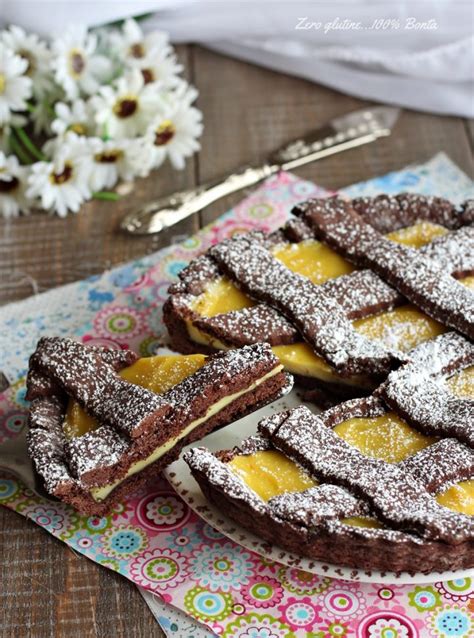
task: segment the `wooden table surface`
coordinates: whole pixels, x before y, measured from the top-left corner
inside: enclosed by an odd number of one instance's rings
[[[261,161],[271,149],[324,123],[330,118],[369,104],[302,80],[269,71],[216,54],[195,46],[185,46],[178,49],[188,77],[200,91],[198,104],[204,115],[205,126],[201,151],[180,173],[165,168],[137,184],[133,192],[117,203],[91,202],[77,215],[62,219],[38,215],[8,221],[0,220],[0,303],[7,303],[102,271],[114,265],[154,251],[208,223],[242,197],[242,192],[213,205],[198,218],[185,221],[157,237],[131,238],[118,233],[117,225],[122,216],[140,203],[181,188],[189,187],[222,174],[242,164]],[[137,590],[125,579],[79,556],[29,521],[1,507],[0,512],[0,577],[2,601],[0,628],[2,637],[99,636],[154,637],[163,635]],[[474,175],[474,123],[462,119],[404,111],[392,136],[370,145],[329,158],[296,171],[302,177],[334,189],[428,159],[439,151],[445,151],[470,177]]]

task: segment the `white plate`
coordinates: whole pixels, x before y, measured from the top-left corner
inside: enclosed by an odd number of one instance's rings
[[[428,575],[420,573],[415,574],[356,570],[315,561],[286,551],[277,546],[272,546],[240,526],[207,501],[181,455],[180,459],[165,469],[164,474],[181,498],[204,520],[227,537],[242,546],[268,559],[312,573],[329,577],[361,582],[373,582],[387,584],[401,584],[426,583],[470,577],[474,577],[474,569],[469,569],[450,572],[435,573]],[[294,389],[288,396],[226,427],[207,436],[199,442],[185,448],[183,453],[190,447],[202,446],[214,451],[231,448],[240,444],[243,439],[255,433],[257,424],[259,420],[278,411],[301,405],[301,400]],[[310,406],[313,411],[315,406]]]

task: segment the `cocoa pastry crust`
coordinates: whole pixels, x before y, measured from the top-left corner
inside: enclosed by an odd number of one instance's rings
[[[470,338],[474,338],[474,293],[458,282],[438,264],[412,248],[390,241],[369,224],[345,201],[338,198],[329,198],[325,200],[311,200],[297,208],[297,212],[314,231],[315,235],[359,267],[369,268],[428,315],[438,321],[461,332]],[[470,232],[474,236],[474,229]]]
[[[48,492],[78,508],[82,513],[101,515],[125,494],[130,492],[150,474],[148,467],[142,472],[125,476],[136,462],[149,457],[153,451],[173,440],[173,447],[152,464],[154,472],[159,472],[168,464],[177,459],[183,446],[201,438],[214,429],[230,422],[276,399],[291,388],[291,376],[277,369],[279,364],[268,344],[258,344],[245,348],[217,354],[209,358],[201,368],[165,393],[158,395],[118,377],[115,372],[138,359],[133,352],[114,354],[110,350],[91,348],[70,340],[57,338],[42,338],[31,359],[28,380],[28,397],[32,402],[30,407],[28,440],[29,452]],[[63,426],[69,398],[80,399],[85,410],[99,421],[99,427],[78,437],[66,438]],[[91,490],[112,484],[116,481],[123,481],[102,501],[94,499]],[[206,417],[209,408],[233,394],[237,397],[213,415]],[[138,406],[129,401],[130,389],[143,389]],[[112,380],[111,386],[119,390],[115,395],[102,387],[103,379]],[[185,428],[200,418],[204,420],[184,436]],[[126,425],[140,423],[140,435]],[[113,377],[121,380],[119,385]]]
[[[442,278],[451,293],[453,286],[462,299],[451,300],[450,293],[441,303],[454,308],[456,328],[469,322],[469,303],[474,296],[471,291],[452,280],[474,274],[474,228],[472,224],[472,201],[465,202],[460,208],[441,198],[409,194],[394,196],[379,196],[374,198],[311,200],[294,208],[294,212],[298,217],[292,219],[282,228],[268,236],[256,232],[239,239],[258,245],[262,251],[281,241],[296,242],[319,236],[308,217],[314,208],[326,206],[340,208],[345,216],[350,213],[379,233],[388,233],[424,220],[439,224],[452,231],[409,253],[415,254],[426,264],[437,263],[436,272],[443,271]],[[229,272],[223,259],[219,264],[215,257],[221,249],[222,243],[195,260],[180,273],[180,281],[170,287],[170,295],[164,307],[164,317],[173,347],[183,352],[213,352],[223,347],[230,348],[256,342],[264,338],[272,345],[284,345],[305,341],[305,330],[272,299],[269,304],[260,301],[251,307],[211,317],[200,317],[192,308],[193,302],[209,283]],[[327,281],[318,287],[318,295],[328,294],[349,322],[393,309],[408,302],[404,295],[373,271],[365,269]],[[366,389],[352,386],[341,378],[341,383],[329,383],[308,377],[305,385],[311,385],[311,396],[321,398],[329,391],[329,401],[359,392],[363,394]],[[334,354],[332,350],[314,348],[340,374],[347,374],[353,362],[334,365]],[[373,389],[378,385],[388,370],[382,371],[374,363],[372,370],[366,368],[367,385]],[[188,322],[206,335],[211,343],[197,343],[188,335]],[[438,308],[427,313],[448,324],[452,322],[443,309]],[[429,287],[440,286],[437,275],[432,272]],[[397,367],[397,353],[388,367]],[[421,306],[429,309],[432,299],[427,306],[421,294]]]
[[[386,373],[403,360],[402,355],[389,350],[379,343],[368,339],[356,331],[348,319],[344,310],[331,295],[327,294],[322,286],[317,286],[308,279],[292,272],[272,255],[260,241],[248,236],[240,236],[222,242],[210,249],[209,254],[214,258],[225,273],[253,298],[268,304],[283,314],[296,328],[307,343],[343,376],[365,373],[376,375]]]
[[[388,405],[403,417],[407,422],[421,431],[430,435],[453,437],[474,448],[474,398],[458,397],[452,394],[444,383],[445,375],[461,368],[474,365],[474,345],[455,333],[447,333],[437,339],[423,343],[417,349],[417,356],[415,360],[398,370],[391,373],[378,391]],[[433,371],[431,367],[433,360],[437,365]]]
[[[448,200],[444,198],[413,193],[402,193],[394,196],[383,194],[373,197],[360,197],[352,200],[352,206],[363,219],[381,233],[388,233],[411,225],[418,221],[429,221],[453,230],[465,224],[462,214],[465,204],[459,210]]]
[[[319,561],[366,570],[431,573],[474,567],[474,517],[458,513],[441,506],[433,496],[455,483],[474,478],[474,447],[462,436],[454,439],[452,430],[447,429],[438,441],[397,464],[392,464],[365,456],[334,433],[332,428],[352,417],[378,417],[394,407],[386,402],[385,393],[391,382],[390,378],[373,396],[343,403],[316,416],[303,406],[273,415],[259,423],[258,435],[246,440],[237,448],[213,454],[202,448],[195,448],[186,453],[185,459],[206,497],[229,516],[261,538],[294,553]],[[301,465],[319,482],[318,486],[299,492],[282,494],[264,502],[227,464],[237,455],[249,454],[262,449],[277,449]],[[472,344],[456,333],[448,333],[410,352],[411,363],[391,374],[395,376],[405,369],[423,385],[419,375],[427,369],[433,370],[433,344],[436,344],[436,372],[429,375],[438,381],[472,364]],[[385,525],[380,528],[357,527],[342,521],[353,516],[374,516]],[[472,430],[473,419],[462,425],[465,432]],[[430,414],[430,406],[423,403],[423,414]]]

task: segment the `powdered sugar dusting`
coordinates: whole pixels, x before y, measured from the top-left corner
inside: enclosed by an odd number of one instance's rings
[[[380,232],[385,233],[407,227],[418,221],[424,220],[439,224],[447,228],[457,228],[461,222],[460,214],[449,200],[434,196],[429,196],[413,193],[402,193],[397,195],[381,194],[375,197],[362,197],[352,200],[352,206],[362,218]]]
[[[117,388],[111,379],[115,372],[106,362],[102,352],[67,339],[49,338],[40,340],[38,347],[31,359],[30,386],[37,397],[32,403],[30,417],[29,451],[39,472],[45,480],[48,489],[53,493],[61,483],[74,485],[75,489],[84,489],[107,484],[123,475],[132,462],[147,457],[151,450],[165,442],[171,436],[175,436],[193,420],[206,414],[212,404],[237,391],[248,388],[279,365],[268,344],[258,344],[212,356],[199,370],[176,385],[162,396],[146,391],[154,400],[139,406],[147,427],[146,435],[133,439],[124,427],[100,421],[100,428],[67,441],[63,429],[65,409],[70,395],[76,399],[80,397],[87,410],[95,416],[112,413],[119,416],[135,408],[128,401],[128,387],[143,389],[120,378],[119,390],[112,396],[112,391]],[[156,400],[162,405],[168,406],[166,412],[156,412]],[[95,407],[101,400],[109,405],[100,412]],[[123,363],[131,357],[123,353],[119,358]],[[120,364],[111,354],[108,360]],[[282,377],[280,387],[286,381]],[[42,391],[47,393],[38,397]]]
[[[260,301],[268,303],[284,314],[293,324],[311,346],[342,374],[367,373],[371,374],[386,373],[395,362],[404,360],[401,354],[389,351],[380,344],[371,341],[358,333],[347,318],[342,308],[321,286],[317,286],[303,276],[294,273],[271,255],[261,242],[250,236],[238,236],[210,248],[210,254],[227,274],[248,294]]]
[[[419,532],[424,538],[452,542],[461,542],[474,535],[474,521],[468,517],[451,511],[439,505],[435,499],[426,491],[422,483],[396,465],[392,465],[378,459],[366,457],[339,437],[318,417],[314,415],[305,407],[301,406],[290,411],[288,417],[278,429],[269,433],[269,438],[277,448],[299,462],[316,477],[326,481],[335,482],[368,501],[382,520],[397,528]],[[265,434],[267,429],[263,420],[259,425],[259,431]]]
[[[108,424],[115,429],[133,437],[141,434],[145,419],[156,413],[156,419],[171,411],[171,405],[159,396],[142,387],[128,382],[117,375],[113,367],[105,362],[97,352],[69,339],[42,338],[30,363],[56,383],[70,396],[74,397],[85,409],[88,413],[102,423]]]
[[[312,201],[302,212],[303,218],[323,240],[353,262],[362,267],[369,267],[407,298],[433,318],[460,331],[474,339],[474,293],[458,282],[431,259],[411,248],[393,242],[383,236],[363,219],[343,201],[336,198]]]
[[[468,447],[455,439],[443,439],[431,445],[398,464],[405,470],[410,473],[423,483],[427,491],[434,493],[456,482],[468,479],[474,475],[474,449]]]
[[[410,423],[424,432],[443,436],[452,436],[474,448],[474,398],[464,398],[453,395],[445,383],[448,374],[474,364],[474,345],[456,333],[447,333],[435,339],[424,343],[410,353],[411,363],[390,374],[380,391],[386,402],[396,410]]]

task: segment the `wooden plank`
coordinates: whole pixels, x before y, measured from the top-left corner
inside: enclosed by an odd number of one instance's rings
[[[197,218],[187,219],[160,235],[143,238],[133,238],[119,231],[118,225],[122,217],[144,203],[179,189],[192,187],[195,183],[195,158],[187,163],[185,170],[176,172],[168,163],[145,179],[138,180],[130,193],[118,202],[91,201],[85,205],[78,215],[71,214],[65,220],[40,213],[12,220],[0,220],[0,304],[15,300],[101,272],[117,264],[155,251],[173,242],[176,236],[195,232],[199,226]],[[179,47],[178,53],[189,74],[189,53],[186,47]]]
[[[464,122],[472,154],[473,152],[474,154],[474,119],[464,120]],[[474,180],[474,170],[472,170],[470,175]]]
[[[116,226],[121,216],[139,202],[195,183],[196,177],[202,180],[213,178],[249,161],[261,162],[272,149],[324,123],[332,117],[363,106],[364,102],[316,85],[221,56],[200,48],[182,47],[180,53],[200,91],[199,103],[205,118],[203,149],[195,164],[190,164],[184,173],[161,171],[139,183],[133,193],[118,204],[95,202],[88,205],[83,214],[63,220],[40,216],[0,223],[0,302],[21,298],[32,293],[31,276],[41,290],[99,272],[107,267],[157,249],[171,241],[174,236],[196,230],[197,218],[188,221],[155,238],[133,239],[116,234]],[[125,579],[80,557],[32,523],[1,507],[0,512],[0,542],[3,550],[0,572],[3,617],[0,626],[0,637],[7,638],[13,635],[40,638],[54,636],[157,636],[163,635],[135,588]],[[392,137],[372,145],[321,161],[298,171],[301,176],[335,188],[401,167],[409,163],[423,161],[443,149],[468,173],[473,174],[472,145],[474,126],[456,118],[445,118],[406,111],[402,116]],[[206,223],[243,197],[240,193],[211,207],[202,217]],[[15,285],[15,278],[24,282]]]
[[[250,162],[261,163],[273,149],[322,125],[331,118],[371,104],[306,81],[222,56],[198,47],[193,64],[200,91],[199,106],[204,111],[205,125],[202,151],[198,158],[198,173],[200,182],[224,174],[240,165]],[[414,163],[424,162],[439,151],[445,151],[465,172],[473,172],[473,160],[463,121],[459,118],[445,117],[404,110],[398,122],[393,134],[372,144],[327,158],[296,170],[296,174],[332,189],[336,189]],[[243,197],[241,193],[209,207],[203,215],[203,222],[207,223]]]

